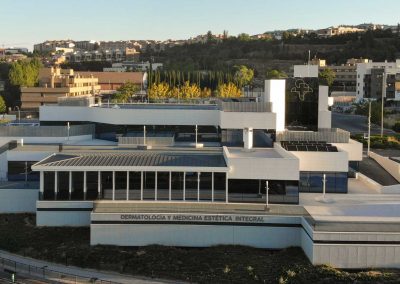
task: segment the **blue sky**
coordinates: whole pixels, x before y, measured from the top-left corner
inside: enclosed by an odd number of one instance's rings
[[[185,39],[199,34],[203,34],[210,30],[214,33],[221,33],[225,28],[232,36],[242,32],[252,34],[261,33],[269,30],[295,28],[320,28],[342,24],[355,24],[367,22],[390,24],[396,24],[400,19],[398,12],[400,7],[400,0],[301,0],[162,0],[70,0],[66,1],[56,0],[0,0],[1,13],[0,20],[0,46],[25,46],[32,48],[33,43],[41,42],[47,39],[64,39],[69,38],[77,40],[91,39],[98,40],[141,39]]]

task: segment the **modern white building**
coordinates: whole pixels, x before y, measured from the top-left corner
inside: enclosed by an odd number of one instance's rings
[[[287,92],[285,80],[266,81],[266,91],[260,102],[228,100],[195,105],[183,104],[139,104],[76,106],[72,104],[40,107],[40,126],[32,130],[19,126],[0,128],[3,145],[0,156],[0,177],[4,180],[0,195],[0,212],[36,212],[38,226],[91,226],[91,244],[134,246],[153,244],[200,247],[221,244],[246,245],[264,248],[282,248],[299,245],[314,264],[329,263],[337,267],[358,268],[368,266],[364,259],[354,252],[372,248],[375,254],[383,254],[381,246],[398,250],[399,231],[386,232],[392,236],[381,236],[382,224],[352,225],[358,219],[348,217],[368,209],[342,208],[347,215],[340,220],[336,211],[312,208],[300,204],[299,195],[327,192],[345,196],[348,191],[348,172],[351,165],[362,160],[362,144],[352,140],[348,132],[330,128],[329,100],[326,87],[320,86],[318,90],[318,131],[288,131],[286,126],[285,105]],[[373,266],[400,267],[397,252]],[[295,99],[304,99],[307,88],[289,90]],[[16,189],[18,179],[25,185]],[[330,215],[337,217],[329,221]]]
[[[393,100],[397,101],[400,100],[400,58],[394,62],[374,62],[370,61],[367,63],[357,63],[357,74],[356,97],[357,101],[364,99],[380,99],[382,96],[382,90],[384,93],[383,97],[389,100]]]

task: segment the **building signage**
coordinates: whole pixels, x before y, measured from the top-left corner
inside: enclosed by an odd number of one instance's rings
[[[170,215],[160,214],[123,214],[120,216],[121,220],[134,221],[180,221],[187,222],[185,221],[206,222],[241,222],[262,223],[264,220],[262,216],[251,216],[243,215],[245,216],[233,215],[187,215],[177,214],[179,215],[174,214]]]
[[[92,213],[91,220],[95,222],[99,221],[102,222],[135,223],[175,223],[173,224],[180,223],[231,223],[254,224],[273,223],[275,222],[282,223],[283,219],[276,216],[258,215],[221,214],[205,214],[171,213],[127,213],[123,214],[115,213]],[[286,216],[288,223],[293,223],[292,217]]]

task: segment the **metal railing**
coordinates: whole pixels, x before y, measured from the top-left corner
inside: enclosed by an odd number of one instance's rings
[[[272,108],[272,104],[269,102],[229,102],[219,101],[218,104],[218,108],[223,111],[228,112],[271,112]]]
[[[29,277],[40,280],[48,281],[48,283],[88,283],[115,284],[119,284],[118,282],[114,282],[106,280],[99,279],[94,277],[92,278],[79,276],[73,274],[65,273],[49,269],[47,266],[35,266],[22,263],[11,260],[6,258],[0,257],[0,266],[3,271],[10,274],[10,280],[13,273],[16,279],[16,283],[19,283],[18,278],[19,274],[20,275],[25,278]]]
[[[323,141],[329,143],[348,143],[350,138],[350,133],[341,129],[336,128],[328,129],[324,129],[320,128],[317,132],[309,131],[287,131],[277,132],[276,139],[278,142],[283,141]]]
[[[29,126],[25,125],[11,126],[0,126],[0,137],[65,137],[69,136],[90,135],[94,135],[95,130],[95,126],[92,124],[88,124],[84,125],[72,125],[68,130],[68,126]]]

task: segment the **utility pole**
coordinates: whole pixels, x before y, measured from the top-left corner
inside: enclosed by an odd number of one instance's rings
[[[381,108],[381,134],[380,132],[381,138],[383,138],[383,129],[384,111],[384,97],[386,97],[386,73],[384,69],[382,77],[382,85]]]
[[[268,212],[269,208],[269,182],[267,179],[266,184],[266,209]]]
[[[369,107],[368,124],[368,136],[367,157],[371,156],[370,155],[370,144],[371,122],[371,101],[369,101]]]

